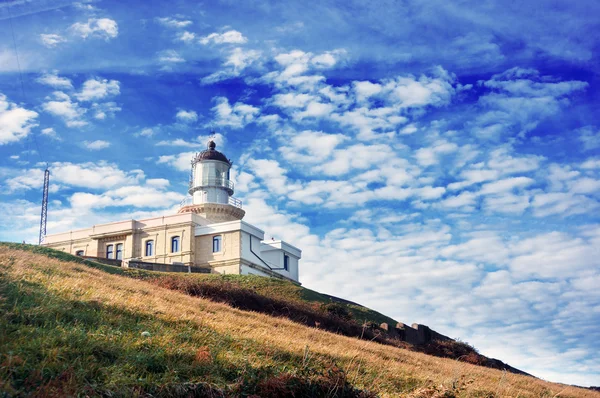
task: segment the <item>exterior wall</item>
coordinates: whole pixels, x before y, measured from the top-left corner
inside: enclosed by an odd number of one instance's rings
[[[188,213],[142,220],[133,220],[97,225],[90,228],[46,236],[44,245],[73,254],[80,250],[84,251],[84,256],[106,258],[106,249],[109,244],[115,245],[114,254],[116,256],[116,244],[123,244],[123,259],[135,258],[145,261],[167,264],[180,263],[187,265],[194,265],[194,229],[199,224],[206,224],[206,220],[193,213]],[[180,236],[180,250],[175,253],[170,253],[172,236]],[[145,242],[150,239],[154,241],[154,252],[152,256],[145,256]]]
[[[298,258],[301,252],[292,246],[280,241],[273,242],[280,246],[265,245],[262,241],[264,237],[264,231],[242,221],[230,221],[196,228],[196,263],[200,266],[210,265],[214,271],[220,273],[253,274],[271,277],[284,277],[298,282]],[[212,238],[220,233],[223,237],[223,246],[225,251],[235,252],[237,257],[223,255],[222,261],[218,261],[218,255],[212,255]],[[283,268],[283,253],[282,246],[290,256],[290,271],[269,269],[271,268]],[[226,241],[237,241],[239,245],[230,250]],[[236,233],[234,239],[228,235]],[[268,252],[262,252],[265,248]],[[266,253],[268,258],[263,257]]]
[[[282,250],[270,250],[266,251],[261,251],[260,255],[266,263],[274,269],[274,271],[291,279],[298,280],[298,259],[291,254]],[[284,255],[287,254],[289,258],[288,268],[287,270],[279,269],[284,267]]]
[[[242,231],[241,243],[242,249],[242,259],[248,262],[264,266],[261,260],[260,254],[261,252],[261,242],[264,237],[264,233],[258,236],[255,235],[256,232]]]
[[[299,260],[301,257],[301,251],[297,248],[285,242],[279,240],[277,241],[266,241],[261,243],[261,252],[260,256],[268,263],[268,265],[275,269],[274,271],[282,275],[297,281],[299,280]],[[289,261],[287,270],[279,269],[284,267],[284,255],[288,255]]]
[[[141,220],[131,220],[92,226],[90,228],[46,236],[45,246],[75,254],[82,250],[84,256],[106,258],[106,247],[113,244],[113,257],[116,257],[116,244],[123,244],[122,258],[125,262],[134,261],[161,264],[178,264],[195,267],[210,268],[213,272],[227,274],[253,274],[271,277],[282,277],[298,282],[298,261],[301,255],[300,250],[282,241],[263,242],[265,232],[240,220],[209,224],[208,220],[191,211],[174,215]],[[176,253],[171,253],[171,239],[175,236],[180,237],[180,248]],[[221,250],[213,254],[213,238],[216,234],[221,236]],[[153,254],[146,257],[146,242],[153,240]],[[283,270],[284,261],[283,254],[289,254],[289,270]]]
[[[194,225],[190,223],[179,223],[139,229],[131,236],[132,244],[132,254],[129,258],[138,258],[145,262],[153,262],[166,264],[181,263],[188,265],[194,265]],[[178,235],[180,239],[180,247],[178,252],[171,253],[171,238],[176,237]],[[149,239],[154,241],[154,250],[153,255],[147,257],[145,251],[146,243]]]
[[[240,274],[240,256],[241,252],[240,245],[240,239],[241,231],[235,229],[234,231],[222,232],[215,231],[215,232],[195,237],[195,265],[204,267],[208,266],[214,269],[214,272],[226,274]],[[213,254],[213,237],[217,236],[221,236],[221,251]]]
[[[242,265],[241,268],[241,274],[244,275],[256,275],[266,277],[270,277],[272,276],[258,269],[250,267],[247,265]]]

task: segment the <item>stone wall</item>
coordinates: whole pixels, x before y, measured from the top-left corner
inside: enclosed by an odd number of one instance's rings
[[[82,258],[107,265],[119,267],[123,266],[122,265],[122,260],[109,259],[92,256],[81,256]]]
[[[171,264],[153,263],[131,260],[126,263],[127,268],[131,268],[147,270],[161,272],[173,272],[196,273],[211,273],[211,269],[209,268],[198,267],[180,264]]]
[[[381,323],[380,328],[386,332],[390,337],[397,338],[408,343],[418,345],[425,344],[435,340],[439,341],[452,340],[452,339],[435,331],[424,325],[415,323],[410,326],[400,322],[394,327],[392,327],[386,323]]]

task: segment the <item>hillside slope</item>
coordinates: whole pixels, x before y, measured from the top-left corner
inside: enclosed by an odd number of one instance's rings
[[[151,394],[157,396],[310,396],[383,396],[442,397],[463,396],[600,397],[598,393],[427,355],[369,341],[360,340],[306,326],[283,318],[237,309],[151,283],[143,273],[136,279],[122,275],[121,269],[83,264],[80,259],[57,252],[51,257],[0,244],[0,390],[12,395],[32,394],[43,396],[88,394],[93,395],[129,396]]]

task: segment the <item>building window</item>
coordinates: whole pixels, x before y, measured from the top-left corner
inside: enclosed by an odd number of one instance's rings
[[[180,250],[180,238],[179,236],[175,236],[171,238],[171,252],[174,253],[179,252]]]
[[[114,259],[114,246],[111,244],[106,246],[106,258],[109,259]]]
[[[84,252],[83,250],[80,250],[76,251],[76,256],[84,256]]]
[[[289,270],[289,256],[286,254],[284,254],[284,270]]]
[[[220,235],[218,235],[213,237],[213,253],[221,252],[222,236]]]
[[[118,260],[122,260],[123,254],[123,244],[117,244],[116,247],[116,259]]]
[[[145,256],[153,256],[154,254],[154,241],[152,240],[147,240],[145,246]]]

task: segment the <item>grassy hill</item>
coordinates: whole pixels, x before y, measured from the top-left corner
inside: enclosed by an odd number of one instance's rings
[[[366,339],[365,330],[359,332],[343,321],[347,313],[332,305],[329,297],[288,283],[255,277],[200,275],[169,275],[116,268],[93,263],[59,252],[35,246],[0,244],[0,390],[8,395],[63,396],[249,396],[271,397],[294,396],[363,397],[376,396],[439,397],[470,396],[485,397],[508,396],[535,397],[600,397],[599,393],[429,355]],[[383,315],[359,306],[340,303],[356,320],[390,321]],[[260,312],[241,309],[260,307]],[[319,328],[306,325],[317,321]],[[373,340],[381,339],[374,333]]]

